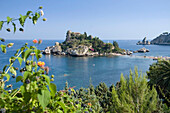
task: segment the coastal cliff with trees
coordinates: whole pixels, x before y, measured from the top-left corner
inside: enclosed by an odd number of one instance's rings
[[[42,52],[45,54],[63,55],[78,56],[100,56],[111,55],[115,55],[115,53],[123,54],[121,53],[125,52],[125,50],[120,48],[119,47],[118,43],[115,41],[112,42],[114,43],[106,43],[101,40],[97,37],[93,37],[92,35],[87,35],[87,34],[85,31],[84,34],[82,34],[77,32],[73,32],[69,30],[68,30],[66,34],[66,38],[64,42],[62,43],[60,43],[56,42],[54,46],[48,47]]]
[[[151,41],[151,44],[162,45],[170,45],[170,33],[166,32],[163,33]]]

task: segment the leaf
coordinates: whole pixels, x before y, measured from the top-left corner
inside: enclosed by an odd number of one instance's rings
[[[49,88],[51,92],[51,96],[54,97],[56,93],[56,85],[52,83],[50,83]]]
[[[41,53],[41,51],[37,49],[35,50],[34,51],[38,62],[39,58],[39,54]]]
[[[25,103],[28,103],[31,98],[31,93],[27,92],[23,93],[24,95],[24,99]]]
[[[34,25],[37,23],[38,18],[35,16],[33,16],[32,20]]]
[[[26,67],[27,71],[31,71],[32,69],[32,65],[26,65]]]
[[[55,102],[57,103],[63,108],[64,112],[65,113],[67,113],[67,110],[64,104],[65,103],[63,103],[59,101]]]
[[[12,24],[14,27],[14,34],[16,31],[16,24],[12,22]]]
[[[4,38],[0,38],[0,41],[5,42],[5,39]]]
[[[35,23],[36,25],[38,18],[40,18],[40,14],[36,12],[32,19],[34,25]]]
[[[17,82],[21,81],[23,77],[21,76],[17,76],[16,81]]]
[[[26,71],[26,73],[25,71],[23,76],[24,80],[27,79],[28,76],[32,74],[31,73]]]
[[[26,15],[27,16],[22,16],[20,13],[20,18],[19,19],[21,26],[25,27],[24,26],[25,21],[28,16]]]
[[[48,76],[44,75],[42,75],[45,79],[48,85],[50,85],[50,78]]]
[[[0,21],[0,31],[2,29],[4,21]]]
[[[6,67],[10,65],[5,65],[3,69],[3,72],[5,72],[6,68],[8,68]]]
[[[19,61],[21,67],[23,59],[20,57],[18,57],[18,61]]]
[[[40,14],[36,12],[35,15],[37,18],[37,19],[40,18]]]
[[[32,14],[32,11],[27,11],[27,14],[25,15],[29,16],[31,12]]]
[[[1,48],[3,53],[6,53],[6,45],[1,44]]]
[[[63,111],[59,109],[57,109],[57,113],[63,113]]]
[[[11,73],[16,76],[16,74],[17,74],[15,69],[13,68],[15,67],[11,67],[10,70]]]
[[[0,108],[4,108],[5,104],[5,101],[1,98],[0,97],[0,101],[1,105],[0,103]]]
[[[15,57],[12,56],[9,60],[10,63],[13,63],[15,61]]]
[[[6,76],[7,80],[8,82],[10,78],[10,75],[8,74],[3,75]]]
[[[12,20],[13,19],[8,16],[7,19],[7,24],[9,24]]]
[[[21,57],[24,61],[25,52],[22,52]]]
[[[20,87],[21,92],[22,96],[25,92],[25,87],[23,85]]]
[[[51,96],[50,97],[50,93],[48,89],[44,90],[41,90],[41,93],[38,93],[38,97],[37,95],[38,99],[39,102],[43,108],[44,111],[45,109],[45,108],[48,104],[50,100]]]
[[[29,49],[25,51],[24,57],[24,61],[26,61],[32,51],[32,49]]]

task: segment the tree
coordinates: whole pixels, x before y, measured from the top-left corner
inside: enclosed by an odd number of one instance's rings
[[[153,86],[150,90],[150,88],[148,85],[146,76],[141,74],[139,77],[137,68],[135,68],[135,73],[131,73],[133,72],[131,70],[130,73],[129,77],[124,77],[122,73],[120,80],[119,87],[113,87],[112,92],[113,102],[111,110],[111,112],[118,113],[123,113],[127,112],[132,113],[147,113],[158,112],[162,112],[160,108],[161,108],[160,100],[158,98],[157,92],[155,88]]]
[[[113,45],[110,43],[106,43],[104,47],[105,52],[110,53],[108,52],[112,52]]]
[[[115,48],[119,48],[119,46],[117,42],[115,41],[113,41],[113,45]]]
[[[87,39],[87,34],[88,33],[84,32],[85,39]]]
[[[151,86],[156,85],[157,87],[158,93],[159,91],[160,96],[164,98],[166,103],[167,103],[169,107],[170,105],[170,99],[169,101],[170,95],[170,60],[158,60],[157,63],[152,64],[150,67],[148,72],[147,73],[149,79],[150,79],[149,83]]]
[[[100,103],[101,107],[102,107],[104,112],[108,112],[109,110],[109,108],[112,104],[112,97],[111,93],[108,88],[106,84],[104,83],[100,83],[95,89],[95,93]]]

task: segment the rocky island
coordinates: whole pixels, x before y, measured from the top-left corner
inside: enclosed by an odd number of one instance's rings
[[[170,33],[166,32],[163,33],[151,41],[151,44],[162,45],[170,45]]]
[[[61,43],[57,42],[56,42],[54,46],[44,48],[46,49],[42,51],[43,53],[49,55],[49,54],[58,55],[79,56],[77,57],[86,56],[101,56],[118,55],[124,54],[127,52],[123,49],[119,48],[119,46],[117,42],[115,41],[112,42],[114,43],[105,43],[97,37],[94,37],[90,35],[88,36],[86,32],[83,34],[77,32],[73,32],[69,30],[66,34],[66,38],[64,42]]]
[[[146,36],[142,41],[139,41],[135,44],[140,45],[150,45],[150,41],[146,40]]]

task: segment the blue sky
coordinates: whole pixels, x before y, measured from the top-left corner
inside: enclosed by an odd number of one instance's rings
[[[0,0],[1,4],[0,11],[0,20],[5,20],[7,16],[14,17],[19,17],[19,14],[25,14],[29,10],[36,10],[39,6],[43,6],[43,10],[45,14],[44,17],[46,17],[48,21],[44,22],[40,21],[34,26],[30,20],[26,21],[25,29],[24,33],[17,31],[14,35],[13,33],[9,33],[5,30],[9,26],[5,26],[3,30],[0,33],[0,37],[8,39],[35,39],[33,38],[42,39],[51,39],[60,40],[58,39],[64,40],[65,38],[66,31],[69,30],[76,32],[81,32],[82,34],[85,30],[89,34],[99,37],[104,40],[109,39],[114,40],[135,39],[139,40],[146,36],[149,40],[154,38],[163,32],[167,31],[170,32],[170,0]]]

